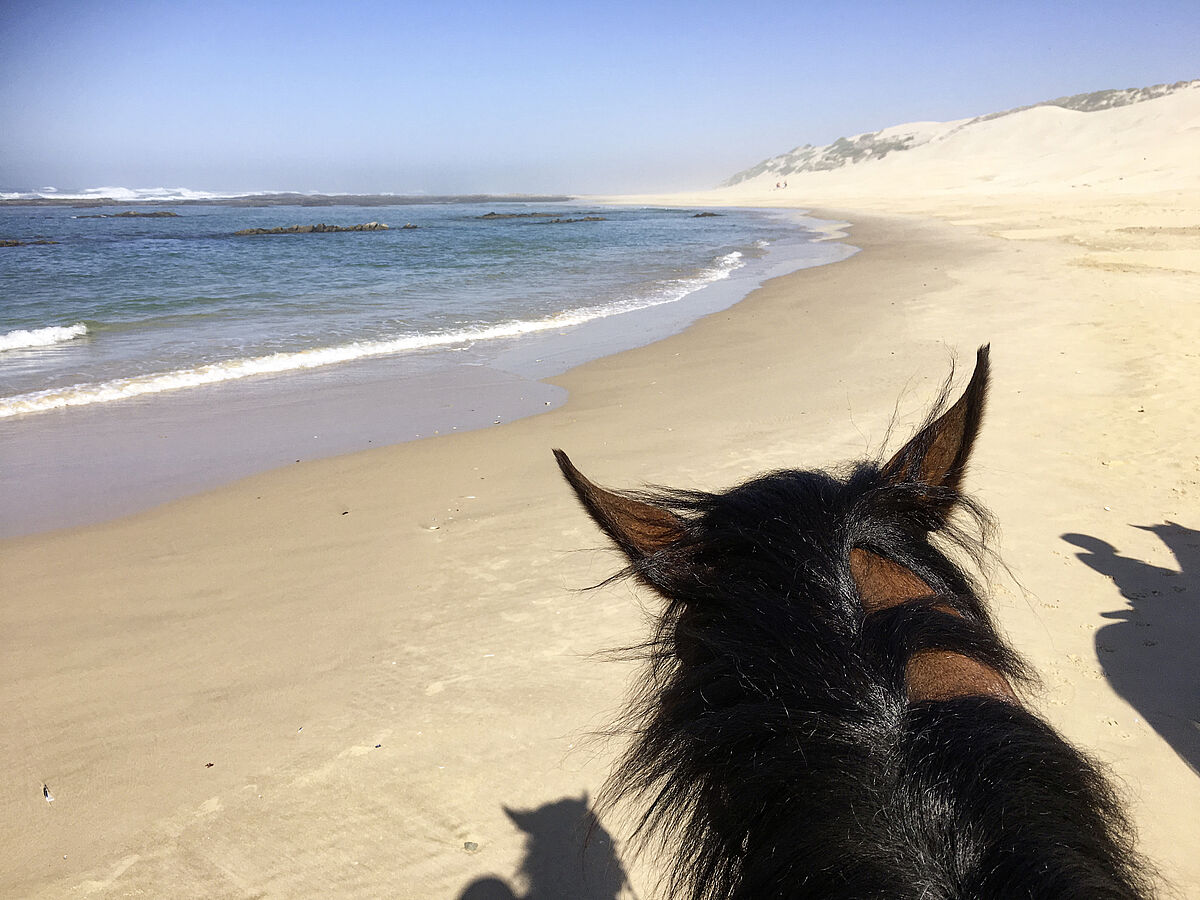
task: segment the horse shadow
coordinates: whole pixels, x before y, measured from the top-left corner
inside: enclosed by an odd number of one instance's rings
[[[1160,524],[1135,527],[1154,533],[1174,555],[1179,569],[1161,567],[1120,554],[1114,545],[1092,536],[1068,532],[1061,538],[1082,550],[1075,555],[1082,562],[1112,580],[1129,606],[1100,615],[1114,621],[1098,629],[1095,638],[1096,655],[1112,687],[1127,700],[1198,775],[1200,771],[1200,649],[1200,532],[1169,521]]]
[[[619,900],[628,884],[628,877],[617,854],[612,837],[600,825],[585,794],[579,798],[564,798],[531,810],[504,809],[509,818],[526,836],[523,861],[517,877],[528,886],[523,894],[519,894],[503,879],[491,876],[475,880],[460,893],[458,900],[603,900]]]

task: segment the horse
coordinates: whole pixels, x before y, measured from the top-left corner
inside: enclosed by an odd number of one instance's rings
[[[1035,675],[997,630],[976,585],[993,520],[961,487],[982,420],[989,378],[989,346],[984,345],[965,391],[951,404],[952,373],[924,423],[894,456],[860,461],[839,472],[784,470],[761,475],[722,493],[660,488],[624,492],[600,487],[584,476],[561,449],[554,451],[560,469],[587,513],[628,559],[628,566],[603,583],[631,575],[663,601],[649,638],[629,650],[645,661],[645,675],[620,723],[632,737],[602,796],[602,808],[639,800],[633,837],[666,856],[668,896],[700,900],[1005,898],[1142,898],[1151,896],[1155,877],[1136,849],[1133,827],[1101,766],[1067,741],[1020,699]]]

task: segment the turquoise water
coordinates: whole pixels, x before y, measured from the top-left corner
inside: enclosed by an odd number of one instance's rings
[[[669,303],[684,303],[695,290],[763,260],[769,246],[810,238],[795,222],[755,211],[723,211],[717,216],[695,217],[695,210],[607,208],[554,203],[310,208],[177,207],[173,218],[90,217],[128,211],[124,208],[0,208],[0,238],[31,240],[44,236],[60,243],[0,249],[0,416],[26,415],[168,392],[194,391],[226,381],[307,371],[361,359],[445,351],[569,326]],[[390,231],[237,237],[237,229],[323,223],[345,226],[374,221],[387,223]],[[553,218],[603,220],[554,223]],[[513,218],[482,218],[493,211]]]

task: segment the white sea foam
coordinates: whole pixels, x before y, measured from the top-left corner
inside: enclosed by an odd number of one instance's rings
[[[85,189],[80,191],[61,191],[50,186],[27,192],[0,192],[0,200],[30,200],[47,199],[89,201],[104,199],[133,203],[157,201],[212,200],[251,196],[253,192],[215,192],[199,191],[187,188],[130,188],[112,186]]]
[[[342,345],[229,360],[202,366],[27,393],[0,399],[0,418],[112,401],[265,375],[312,369],[363,359],[515,337],[528,334],[566,328],[609,316],[677,301],[705,285],[725,278],[743,265],[741,252],[732,251],[696,277],[668,283],[652,295],[621,301],[598,307],[574,309],[536,320],[514,320],[492,325],[449,331],[400,336],[392,339],[354,342]]]
[[[130,188],[118,186],[110,186],[73,190],[61,190],[51,185],[27,191],[0,191],[0,200],[21,201],[49,200],[70,201],[87,201],[110,200],[122,203],[174,202],[193,201],[216,201],[277,194],[289,194],[315,196],[336,193],[313,190],[304,191],[269,189],[251,191],[223,192],[204,191],[183,187]],[[425,192],[411,191],[402,196],[419,197]],[[394,196],[389,192],[375,196]]]
[[[84,335],[88,332],[87,326],[81,322],[68,326],[53,326],[30,330],[18,329],[0,335],[0,352],[11,350],[49,346],[55,344],[65,342]]]

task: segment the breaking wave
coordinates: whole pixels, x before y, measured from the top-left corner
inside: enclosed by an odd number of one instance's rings
[[[119,378],[103,382],[79,384],[0,398],[0,418],[112,401],[265,375],[307,370],[374,357],[464,345],[572,327],[605,317],[675,302],[706,285],[725,278],[743,265],[743,253],[734,251],[723,256],[697,276],[668,282],[650,295],[615,302],[598,307],[569,310],[540,319],[511,321],[455,330],[399,336],[392,338],[235,359],[165,372]],[[82,324],[74,327],[86,330]]]
[[[252,195],[248,192],[212,192],[181,188],[156,187],[152,188],[132,188],[109,186],[72,191],[48,187],[30,191],[0,192],[0,200],[35,200],[88,201],[109,200],[126,203],[229,199]]]
[[[53,326],[30,330],[18,329],[0,335],[0,352],[11,350],[48,346],[72,340],[88,333],[88,327],[81,322],[68,326]]]

